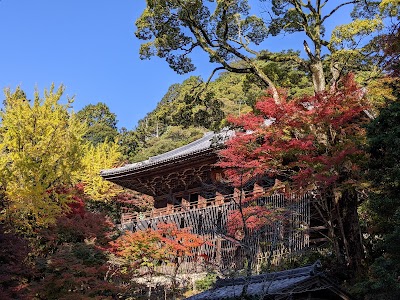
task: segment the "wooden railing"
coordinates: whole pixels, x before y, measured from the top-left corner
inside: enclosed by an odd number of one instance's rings
[[[193,209],[204,208],[211,206],[220,206],[226,203],[233,201],[235,197],[239,197],[234,194],[223,195],[223,196],[206,199],[205,198],[198,201],[192,202],[187,202],[183,204],[179,205],[173,205],[161,208],[154,208],[150,211],[142,212],[130,212],[129,209],[125,208],[122,209],[121,220],[121,225],[148,219],[156,217],[174,214],[176,213],[188,211]],[[253,193],[246,193],[247,197]]]
[[[124,222],[121,227],[126,230],[145,230],[149,228],[156,229],[159,223],[173,223],[180,227],[191,228],[191,233],[203,236],[208,243],[204,244],[196,251],[197,255],[185,257],[181,262],[180,273],[200,272],[211,269],[217,269],[221,271],[233,269],[243,269],[246,263],[246,249],[238,246],[238,242],[228,236],[227,225],[229,213],[237,208],[240,192],[232,195],[219,196],[211,199],[201,199],[197,202],[187,203],[166,208],[156,209],[141,214],[125,212],[124,217]],[[287,195],[283,194],[265,195],[261,193],[247,193],[248,198],[253,198],[257,205],[264,205],[278,209],[285,208],[285,221],[277,221],[262,228],[260,232],[244,238],[241,242],[251,246],[250,252],[254,254],[253,268],[258,269],[267,264],[278,264],[282,259],[303,251],[309,246],[310,202],[308,195]],[[158,271],[168,274],[174,270],[169,264],[162,264]],[[255,202],[250,201],[250,205]]]
[[[240,197],[248,198],[255,197],[264,197],[263,192],[243,191],[242,196],[240,193],[232,194],[222,195],[212,198],[203,198],[197,201],[190,202],[186,200],[186,203],[178,205],[173,205],[161,208],[153,208],[152,210],[143,212],[130,211],[130,208],[122,208],[121,221],[121,225],[157,217],[169,215],[182,212],[185,212],[193,209],[204,208],[212,206],[220,206],[226,203],[228,203],[234,200],[238,202]]]

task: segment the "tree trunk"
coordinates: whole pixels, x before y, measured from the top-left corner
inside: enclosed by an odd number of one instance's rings
[[[337,263],[349,271],[353,274],[358,274],[361,270],[364,254],[357,210],[358,206],[358,200],[356,191],[344,191],[340,198],[336,199],[331,192],[325,195],[326,205],[323,205],[324,209],[319,212],[323,214],[322,219],[324,219],[325,225],[328,229],[328,235],[331,240]]]
[[[179,262],[177,257],[175,263],[175,264],[171,280],[172,284],[172,290],[173,294],[172,296],[172,300],[175,300],[177,297],[178,284],[177,283],[177,277],[179,266]]]
[[[269,77],[253,63],[252,66],[253,69],[256,76],[258,76],[268,87],[271,90],[273,98],[276,104],[280,104],[281,102],[281,100],[277,89],[275,85]]]
[[[358,199],[356,191],[345,191],[340,202],[342,207],[341,211],[343,226],[343,240],[348,242],[343,246],[347,247],[345,253],[348,253],[348,257],[346,257],[346,261],[348,265],[348,268],[357,273],[361,272],[362,262],[364,256],[364,252],[362,242],[361,232],[360,228],[357,207],[358,209]]]
[[[312,62],[310,65],[310,70],[312,75],[312,79],[314,87],[315,93],[317,93],[325,91],[326,85],[325,81],[325,77],[323,69],[322,61],[318,60],[319,61]]]
[[[340,67],[338,62],[332,62],[330,68],[332,78],[330,84],[330,90],[333,91],[337,88],[336,87],[338,81],[340,77]]]
[[[241,294],[241,298],[243,298],[244,299],[247,295],[247,293],[251,278],[252,274],[253,255],[252,254],[250,249],[250,245],[246,245],[249,247],[246,247],[246,255],[247,261],[246,276],[245,281]],[[249,238],[249,236],[246,237]]]

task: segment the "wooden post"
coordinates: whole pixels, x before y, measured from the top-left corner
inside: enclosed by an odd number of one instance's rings
[[[206,201],[207,201],[203,196],[202,197],[200,193],[198,196],[198,208],[202,208],[206,207]]]
[[[188,210],[190,209],[190,203],[188,199],[185,199],[188,197],[182,197],[181,206],[181,211]]]
[[[222,258],[221,252],[222,250],[222,239],[220,238],[216,238],[216,262],[218,266],[221,266]]]
[[[240,189],[236,188],[234,188],[233,198],[236,203],[239,203],[241,199],[240,200],[241,194],[241,193]]]
[[[217,190],[215,200],[215,205],[219,205],[217,206],[224,204],[224,195],[223,195],[219,192]]]
[[[171,203],[167,203],[167,211],[166,209],[167,213],[168,214],[169,214],[173,213],[174,207],[175,206]]]
[[[188,191],[186,189],[185,191],[182,195],[181,204],[181,211],[186,210],[190,210],[191,208],[190,199],[190,195]]]
[[[255,196],[262,196],[262,195],[264,191],[263,187],[256,182],[254,185],[253,190],[254,197]]]

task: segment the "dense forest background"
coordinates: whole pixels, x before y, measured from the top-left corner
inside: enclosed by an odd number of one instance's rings
[[[260,162],[258,166],[291,175],[288,183],[324,187],[339,212],[334,220],[356,220],[357,225],[338,233],[338,227],[332,226],[333,244],[322,251],[310,252],[307,257],[288,263],[287,267],[309,262],[318,257],[342,286],[361,299],[398,299],[400,295],[400,183],[400,157],[399,2],[395,0],[380,1],[351,1],[353,22],[339,25],[326,40],[323,22],[341,8],[342,2],[323,16],[316,6],[298,1],[269,1],[274,16],[269,23],[247,13],[247,1],[218,1],[212,15],[202,1],[149,1],[146,9],[137,21],[137,37],[145,40],[140,54],[142,58],[161,57],[178,73],[188,73],[196,68],[187,55],[198,46],[210,56],[210,62],[218,64],[214,76],[207,79],[193,76],[170,87],[155,109],[147,114],[134,129],[118,128],[117,116],[103,103],[91,104],[73,113],[73,98],[61,104],[64,88],[52,86],[42,93],[38,91],[31,97],[19,88],[6,89],[0,127],[0,181],[1,185],[0,212],[0,299],[140,299],[181,296],[184,292],[173,278],[164,282],[173,293],[166,296],[164,287],[154,286],[133,280],[144,266],[153,277],[156,266],[163,262],[173,264],[203,242],[188,231],[166,227],[150,233],[123,234],[116,228],[123,206],[141,212],[152,208],[150,198],[103,181],[99,174],[100,170],[140,161],[176,148],[202,137],[205,132],[230,127],[250,130],[258,134],[250,151],[235,152],[244,140],[237,139],[223,154],[227,168],[237,163],[252,165],[265,157],[265,147],[272,145],[276,150],[273,168]],[[283,32],[303,32],[309,38],[302,46],[306,53],[289,49],[280,53],[252,50],[248,47]],[[211,274],[197,284],[198,289],[209,287],[215,277]],[[174,19],[168,25],[159,23],[167,15]],[[267,118],[274,120],[277,126],[264,127]],[[291,145],[290,149],[278,143],[279,138]],[[358,234],[360,244],[349,243]],[[180,39],[168,38],[179,35]]]

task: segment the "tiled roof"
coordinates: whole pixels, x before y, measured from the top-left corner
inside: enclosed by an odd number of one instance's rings
[[[151,157],[147,160],[131,164],[126,165],[118,168],[103,170],[100,173],[101,176],[105,177],[138,170],[143,169],[176,159],[177,159],[189,156],[216,148],[220,147],[221,145],[235,133],[231,130],[224,130],[218,133],[210,132],[205,133],[203,137],[193,142],[186,145],[162,154],[155,156]]]
[[[248,278],[243,277],[232,279],[218,279],[214,288],[188,298],[186,300],[197,300],[232,299],[239,299],[246,281],[248,283],[248,287],[246,296],[277,295],[281,295],[287,293],[301,293],[308,287],[307,282],[313,281],[324,274],[321,271],[321,263],[318,261],[310,266],[284,271],[259,275]],[[333,285],[327,282],[326,286],[320,285],[319,288],[329,288]]]

